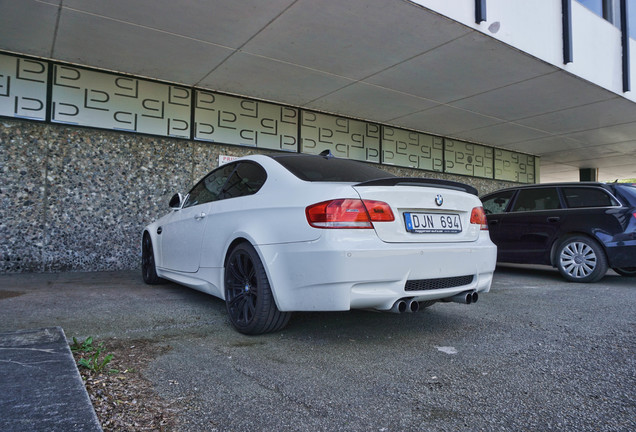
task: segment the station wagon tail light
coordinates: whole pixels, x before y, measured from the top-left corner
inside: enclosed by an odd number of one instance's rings
[[[372,222],[380,222],[393,221],[394,217],[393,213],[389,205],[381,201],[352,199],[336,199],[322,202],[306,207],[306,216],[309,224],[314,228],[333,229],[342,228],[369,229],[373,228]]]
[[[488,224],[485,212],[483,207],[476,207],[472,209],[470,220],[470,223],[480,225],[480,230],[488,230]]]

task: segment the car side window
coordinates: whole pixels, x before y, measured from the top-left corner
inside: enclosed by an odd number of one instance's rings
[[[231,175],[224,188],[222,194],[222,199],[231,198],[242,196],[251,195],[257,192],[263,185],[267,177],[265,170],[259,164],[248,162],[241,162]]]
[[[613,198],[605,191],[599,188],[583,187],[573,187],[569,188],[563,188],[563,192],[568,208],[604,207],[615,206],[620,204]]]
[[[514,194],[514,191],[506,191],[497,193],[490,196],[483,200],[482,203],[486,214],[493,214],[504,213],[507,207],[510,200]]]
[[[553,187],[547,188],[533,188],[520,190],[511,212],[550,210],[562,208],[561,207],[557,189]]]
[[[236,164],[227,164],[211,172],[192,188],[183,206],[185,208],[213,201],[220,199],[222,189],[232,172],[236,166]]]

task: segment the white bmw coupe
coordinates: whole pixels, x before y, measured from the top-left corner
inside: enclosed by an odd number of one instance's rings
[[[258,334],[280,330],[287,324],[292,311],[344,311],[352,309],[368,309],[397,312],[413,312],[441,300],[470,304],[478,300],[478,293],[489,292],[496,261],[496,246],[490,241],[485,214],[475,189],[468,185],[442,180],[398,177],[361,162],[336,158],[330,155],[279,154],[246,156],[215,169],[194,186],[187,195],[176,194],[170,201],[170,213],[144,228],[142,238],[142,272],[145,283],[156,284],[165,279],[211,294],[225,300],[231,323],[242,334]]]

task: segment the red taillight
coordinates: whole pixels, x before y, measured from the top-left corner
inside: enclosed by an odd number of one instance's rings
[[[306,216],[310,225],[317,228],[345,228],[366,229],[373,228],[372,222],[393,221],[394,217],[392,212],[388,204],[379,201],[352,199],[337,199],[311,205],[306,208]]]
[[[483,207],[476,207],[472,209],[470,220],[470,223],[480,225],[480,230],[488,230],[488,224],[485,212]]]
[[[387,203],[379,201],[369,200],[363,200],[363,203],[366,208],[372,222],[389,222],[394,220],[394,216],[392,211],[390,207]]]

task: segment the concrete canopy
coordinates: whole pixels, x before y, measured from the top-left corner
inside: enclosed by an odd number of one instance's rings
[[[598,168],[600,181],[636,177],[636,105],[624,97],[590,83],[475,30],[406,0],[241,0],[135,0],[0,0],[0,50],[111,70],[383,123],[467,141],[541,156],[541,181],[578,180],[579,168]]]

